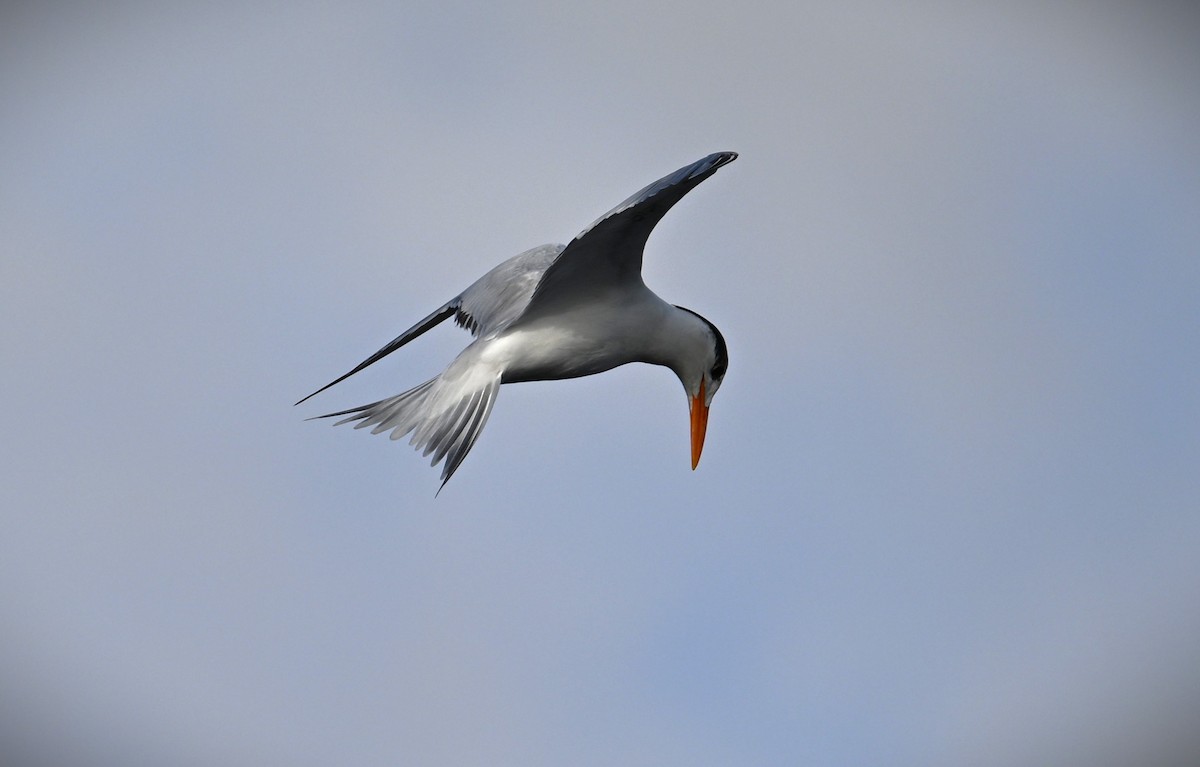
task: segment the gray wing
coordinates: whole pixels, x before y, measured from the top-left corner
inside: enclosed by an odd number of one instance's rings
[[[465,290],[387,344],[351,370],[295,403],[299,404],[373,364],[452,316],[459,325],[467,329],[475,336],[485,336],[503,329],[523,314],[544,273],[564,250],[565,246],[558,244],[549,244],[530,249],[503,262],[488,272]]]
[[[672,173],[647,186],[624,201],[581,232],[547,269],[531,299],[522,321],[553,313],[565,304],[573,304],[587,296],[600,294],[641,280],[643,251],[650,232],[675,203],[718,169],[738,158],[735,152],[722,152],[712,154]]]
[[[550,244],[533,248],[505,261],[488,272],[456,298],[456,321],[477,336],[486,336],[506,328],[524,312],[542,276],[566,248],[560,244]]]

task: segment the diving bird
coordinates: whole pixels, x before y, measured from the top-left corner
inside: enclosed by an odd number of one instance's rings
[[[567,245],[542,245],[506,260],[342,376],[296,403],[301,403],[385,357],[451,316],[476,337],[440,375],[394,397],[316,418],[347,416],[334,425],[357,421],[355,428],[370,428],[373,435],[390,431],[394,441],[411,433],[410,443],[435,464],[444,460],[441,476],[443,488],[478,439],[503,384],[594,375],[634,361],[666,366],[676,373],[689,399],[692,469],[697,468],[704,442],[710,404],[726,373],[729,360],[725,341],[715,325],[694,311],[667,303],[646,286],[641,275],[643,251],[650,232],[673,205],[716,170],[738,158],[733,151],[709,155],[646,186],[587,227]]]

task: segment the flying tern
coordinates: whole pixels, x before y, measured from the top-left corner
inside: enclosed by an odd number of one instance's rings
[[[376,434],[390,431],[394,441],[411,433],[410,443],[436,464],[444,460],[441,476],[443,488],[480,436],[502,384],[578,377],[600,373],[634,361],[666,366],[676,373],[689,399],[692,469],[697,467],[703,447],[710,404],[728,370],[727,345],[715,325],[694,311],[665,302],[645,285],[641,273],[644,246],[652,229],[674,204],[718,169],[738,158],[735,152],[718,152],[696,161],[643,188],[594,222],[566,245],[542,245],[508,259],[339,378],[299,401],[296,405],[373,364],[452,316],[476,337],[440,375],[396,396],[317,418],[347,416],[334,425],[351,422]]]

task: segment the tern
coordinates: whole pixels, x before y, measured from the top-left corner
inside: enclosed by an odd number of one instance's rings
[[[738,158],[735,152],[713,153],[648,185],[602,216],[566,245],[543,245],[509,258],[345,374],[299,401],[297,405],[387,356],[451,316],[476,337],[440,375],[394,397],[315,418],[347,416],[333,425],[357,421],[355,428],[371,428],[373,435],[390,431],[394,441],[411,433],[410,443],[435,465],[444,460],[441,476],[443,488],[474,445],[488,419],[502,384],[572,378],[600,373],[628,363],[643,362],[671,368],[681,381],[689,402],[692,470],[697,467],[704,443],[710,405],[726,374],[729,359],[725,340],[714,324],[694,311],[667,303],[646,286],[641,275],[644,247],[653,228],[674,204],[718,169]]]

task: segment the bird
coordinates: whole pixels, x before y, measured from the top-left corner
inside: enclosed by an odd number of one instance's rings
[[[371,428],[371,434],[389,433],[393,441],[411,434],[410,443],[435,465],[443,461],[439,494],[474,445],[487,422],[502,384],[572,378],[597,374],[628,363],[640,362],[669,367],[680,379],[689,403],[692,470],[698,466],[705,439],[711,401],[723,382],[729,364],[724,337],[712,322],[690,309],[667,303],[645,285],[641,274],[644,249],[652,229],[683,196],[738,156],[735,152],[716,152],[685,166],[644,187],[596,220],[567,244],[540,245],[503,262],[346,373],[294,404],[302,403],[387,356],[452,316],[475,339],[437,376],[405,392],[366,405],[313,417],[342,418],[333,425],[356,422],[355,429]]]

